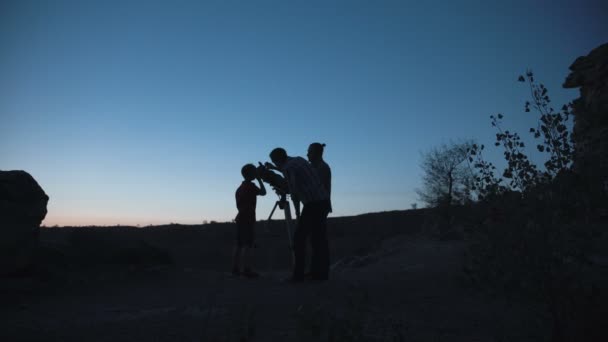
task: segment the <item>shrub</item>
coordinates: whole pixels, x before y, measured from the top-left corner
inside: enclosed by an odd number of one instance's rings
[[[470,246],[465,270],[478,285],[512,296],[521,296],[542,304],[550,318],[553,340],[559,341],[584,339],[591,340],[599,333],[598,314],[603,308],[599,291],[601,280],[596,276],[597,266],[590,262],[589,252],[593,250],[593,236],[600,233],[587,214],[590,203],[598,203],[589,198],[590,194],[581,180],[571,169],[574,158],[572,131],[568,126],[572,105],[564,105],[559,113],[551,107],[547,89],[544,85],[535,83],[533,73],[529,70],[525,76],[520,76],[519,81],[529,83],[532,99],[524,105],[526,113],[532,108],[540,114],[537,126],[529,130],[541,142],[535,148],[548,156],[542,170],[532,163],[525,152],[525,146],[517,133],[502,128],[502,113],[491,117],[491,125],[497,129],[495,146],[502,146],[507,165],[500,176],[495,175],[496,167],[483,159],[482,151],[484,146],[473,145],[469,152],[468,161],[476,172],[474,189],[479,193],[480,201],[477,205],[479,212],[483,213],[485,220],[472,231],[469,237]]]

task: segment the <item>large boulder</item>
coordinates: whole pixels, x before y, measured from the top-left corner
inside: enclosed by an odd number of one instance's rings
[[[33,177],[25,171],[0,171],[0,275],[12,274],[25,268],[31,264],[37,248],[40,230],[40,225],[47,213],[47,205],[49,198]]]
[[[580,97],[573,101],[573,112],[575,120],[573,129],[576,151],[574,168],[585,177],[590,178],[594,181],[599,181],[598,187],[607,186],[601,182],[608,182],[608,131],[608,43],[595,48],[586,56],[579,57],[570,67],[570,72],[563,86],[567,88],[580,88]]]
[[[574,159],[573,167],[584,186],[579,192],[585,193],[589,202],[587,206],[595,209],[602,220],[608,219],[608,211],[605,206],[608,199],[608,42],[592,50],[588,55],[577,58],[570,67],[571,71],[563,85],[566,88],[580,88],[580,97],[573,101],[574,126],[573,135],[576,152]]]

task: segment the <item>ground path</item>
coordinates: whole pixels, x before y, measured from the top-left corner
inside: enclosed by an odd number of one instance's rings
[[[461,271],[462,242],[447,242],[409,236],[397,236],[384,242],[380,248],[365,258],[351,258],[336,266],[329,282],[289,284],[282,281],[288,272],[269,272],[255,280],[239,279],[222,272],[173,266],[106,270],[73,275],[59,287],[45,287],[29,279],[7,280],[1,287],[3,303],[0,309],[0,341],[214,341],[327,341],[332,333],[336,340],[397,341],[503,341],[505,336],[518,341],[533,340],[523,332],[534,330],[527,326],[531,321],[521,314],[525,311],[513,304],[483,295],[473,290]]]

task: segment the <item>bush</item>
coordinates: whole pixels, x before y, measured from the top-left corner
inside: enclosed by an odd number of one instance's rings
[[[550,106],[550,99],[544,86],[535,84],[533,73],[529,71],[518,80],[529,83],[533,103],[526,102],[524,111],[529,112],[531,107],[540,113],[537,127],[529,129],[534,137],[543,141],[535,147],[548,156],[543,170],[532,164],[525,152],[525,146],[517,133],[501,129],[502,114],[491,116],[492,124],[498,131],[495,145],[503,147],[507,166],[499,177],[495,175],[496,167],[484,160],[482,154],[483,146],[472,145],[468,160],[476,171],[474,187],[481,201],[475,205],[485,218],[468,236],[470,243],[465,270],[479,286],[511,296],[517,296],[540,303],[546,310],[552,327],[552,339],[556,341],[584,340],[593,341],[600,333],[599,317],[606,304],[600,292],[605,280],[598,277],[598,266],[590,262],[594,236],[603,233],[591,214],[595,203],[602,203],[595,196],[603,196],[598,192],[589,192],[586,184],[571,168],[574,158],[572,135],[567,123],[570,116],[571,104],[563,106],[561,112],[555,112]]]

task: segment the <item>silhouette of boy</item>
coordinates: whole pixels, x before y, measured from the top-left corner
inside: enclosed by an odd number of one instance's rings
[[[266,191],[262,181],[258,176],[256,167],[250,163],[242,167],[241,172],[244,180],[236,191],[235,195],[238,212],[235,220],[237,227],[237,243],[234,254],[232,274],[237,276],[241,275],[252,278],[259,274],[252,270],[251,265],[253,257],[254,233],[254,228],[256,220],[256,212],[257,196],[262,196],[266,195]],[[260,186],[259,189],[253,182],[256,177]],[[241,265],[245,268],[241,272]]]

